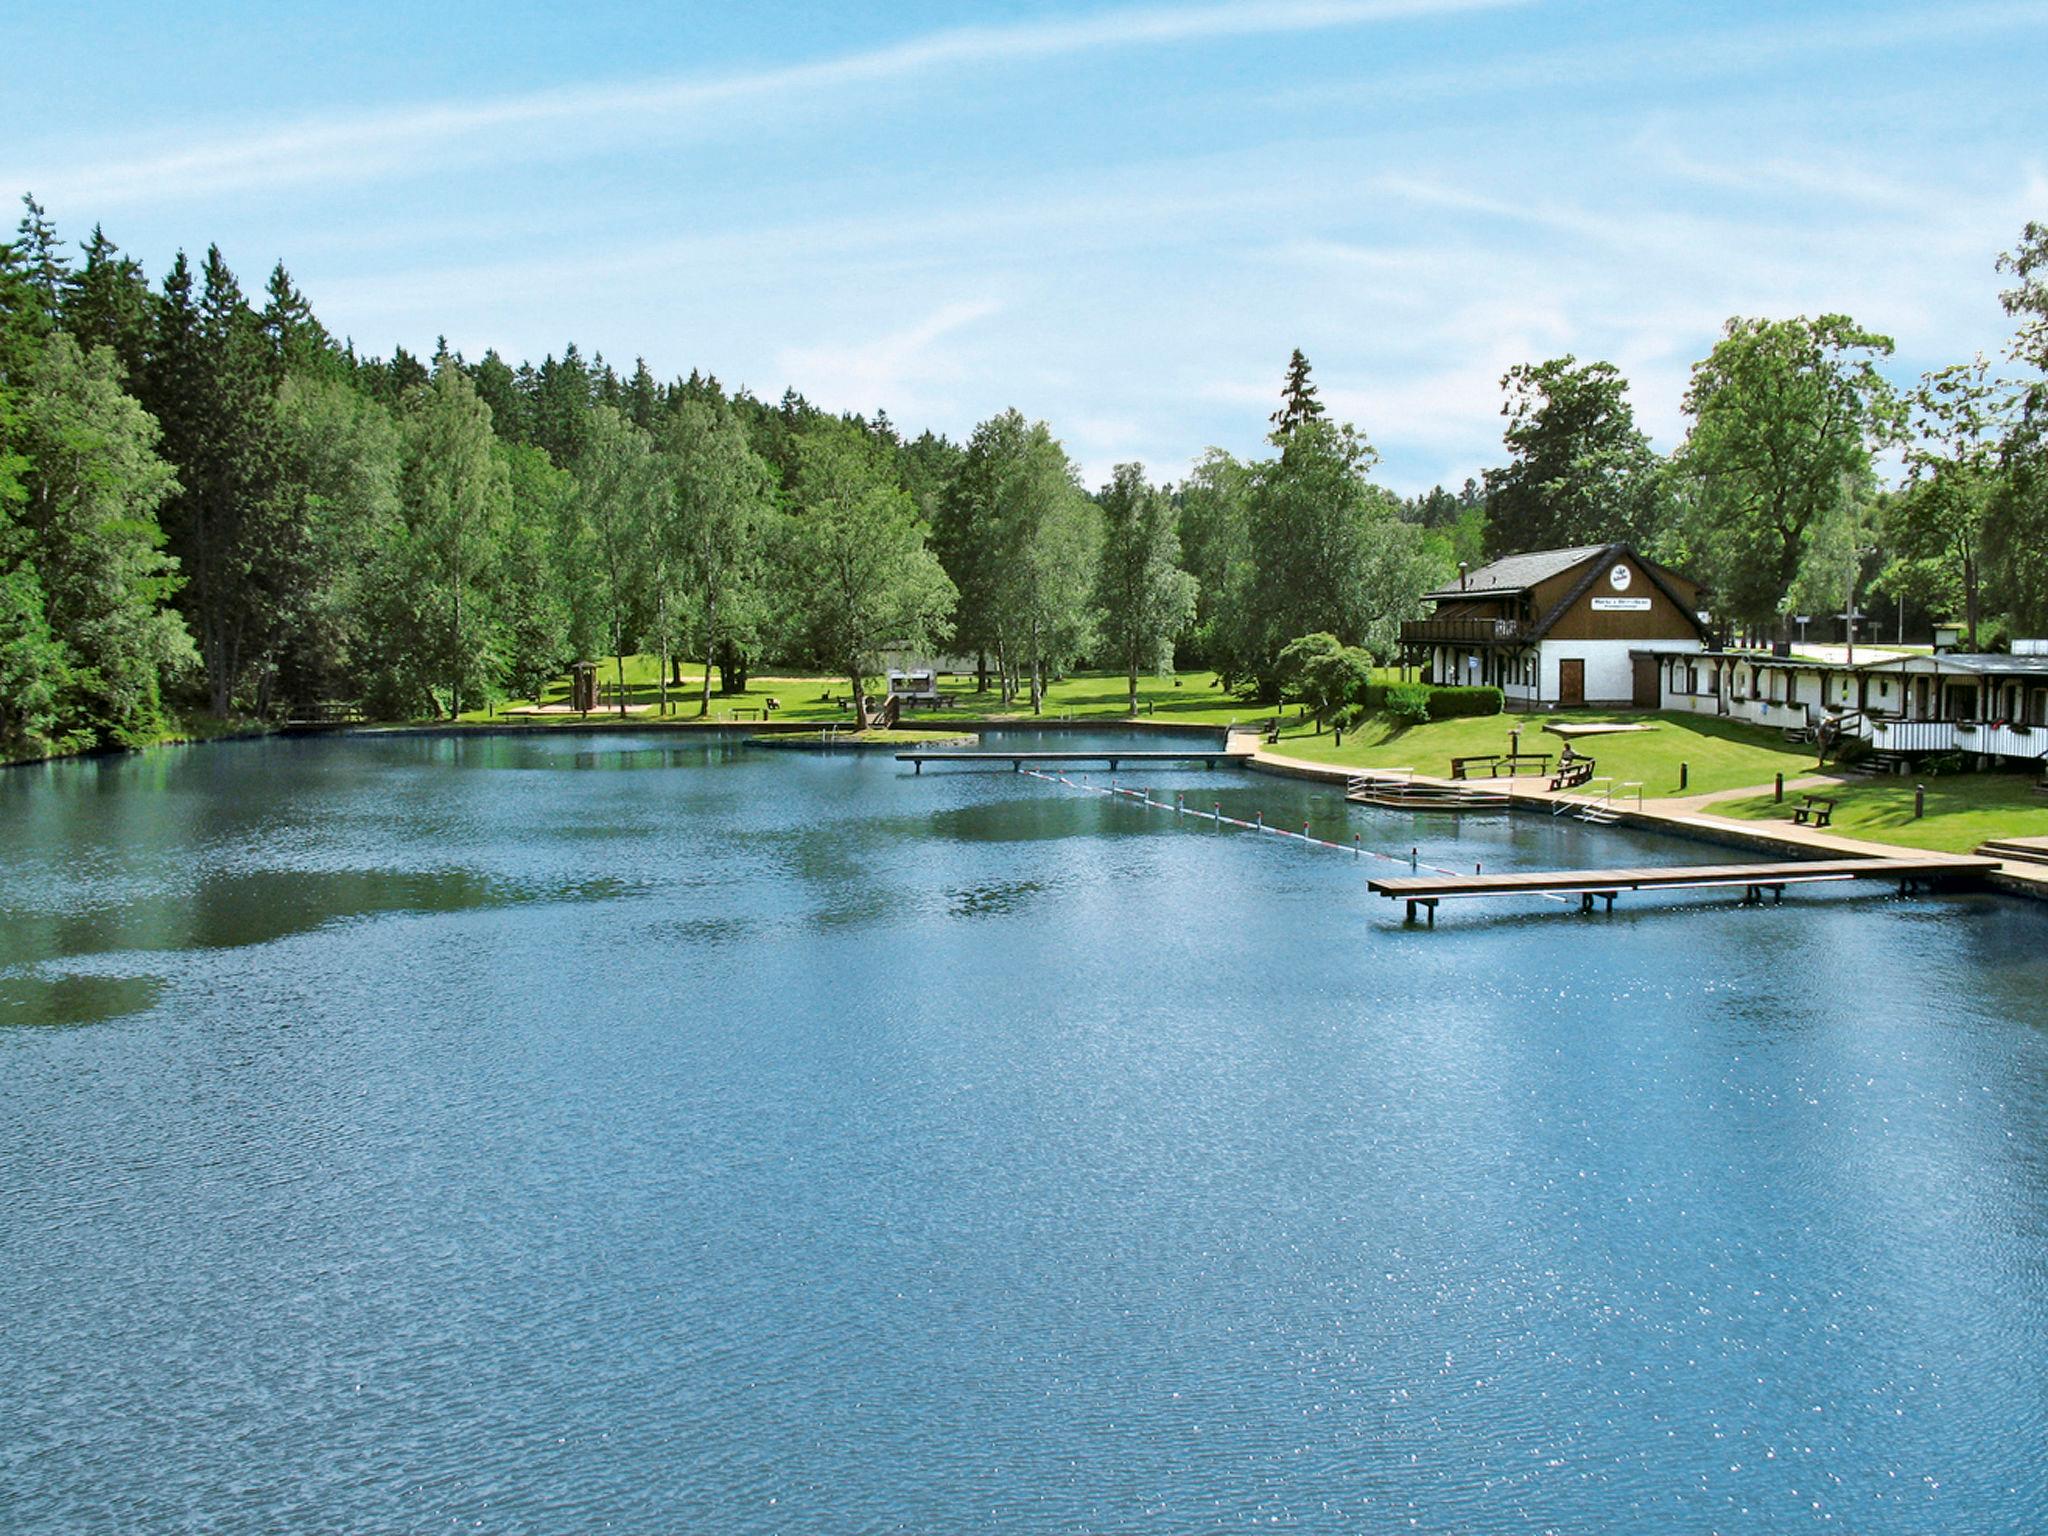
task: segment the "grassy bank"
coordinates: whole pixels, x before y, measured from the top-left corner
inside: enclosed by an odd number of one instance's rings
[[[89,745],[49,746],[11,753],[0,752],[0,767],[93,755],[101,751],[145,750],[156,747],[193,744],[235,737],[265,734],[273,728],[262,723],[239,718],[219,719],[204,711],[186,713],[174,711],[165,727],[154,739],[135,748],[103,749]]]
[[[845,679],[779,674],[754,675],[743,694],[711,694],[709,723],[749,723],[764,714],[772,721],[846,725],[852,719]],[[1213,673],[1202,671],[1140,678],[1138,716],[1161,721],[1220,726],[1270,719],[1274,709],[1250,703],[1222,689]],[[660,716],[659,659],[651,655],[626,658],[624,694],[629,717],[683,724],[698,720],[702,672],[688,669],[683,683],[669,687],[669,714]],[[1129,718],[1129,690],[1124,674],[1084,672],[1049,684],[1040,718]],[[946,676],[939,687],[957,701],[950,710],[917,712],[916,722],[937,730],[956,720],[1033,719],[1027,695],[1005,705],[996,689],[976,693],[973,676]],[[466,723],[499,723],[523,709],[545,706],[561,709],[568,703],[569,680],[565,677],[550,683],[539,700],[513,701],[490,711],[469,711],[460,718]],[[607,662],[602,675],[607,687],[606,713],[617,719],[616,670]],[[582,715],[562,713],[527,718],[538,724],[583,724]]]
[[[1563,739],[1542,729],[1547,723],[1582,724],[1614,722],[1650,724],[1651,730],[1580,739],[1574,749],[1597,760],[1597,771],[1616,783],[1640,782],[1645,798],[1704,793],[1767,783],[1780,771],[1790,778],[1813,770],[1812,749],[1788,744],[1774,731],[1683,713],[1648,715],[1577,711],[1543,716],[1509,715],[1436,721],[1408,727],[1384,715],[1345,735],[1340,747],[1332,732],[1314,733],[1312,726],[1290,723],[1272,750],[1307,760],[1364,768],[1410,768],[1422,773],[1447,777],[1453,757],[1508,751],[1511,731],[1519,730],[1522,751],[1560,753]],[[1680,765],[1687,766],[1687,785],[1680,791]]]
[[[1837,802],[1830,829],[1844,835],[1940,852],[1970,852],[1988,839],[2048,836],[2048,796],[2034,789],[2031,775],[1986,772],[1925,779],[1887,778],[1858,782],[1832,793]],[[1788,820],[1798,797],[1790,792],[1782,805],[1769,795],[1714,804],[1713,813],[1763,822]],[[1926,784],[1925,817],[1914,817],[1915,782]]]

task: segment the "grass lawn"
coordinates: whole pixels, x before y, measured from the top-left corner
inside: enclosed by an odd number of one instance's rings
[[[1151,719],[1218,726],[1271,719],[1273,711],[1234,696],[1218,686],[1213,672],[1197,672],[1139,678],[1139,716]],[[756,710],[772,697],[780,706],[767,717],[778,722],[849,723],[844,678],[761,674],[751,677],[745,695],[711,695],[710,722],[732,721],[735,709]],[[1041,718],[1129,718],[1128,682],[1121,673],[1083,673],[1049,684]],[[625,659],[625,689],[628,707],[644,720],[663,719],[684,723],[697,719],[702,671],[686,668],[684,683],[669,690],[670,714],[656,716],[660,693],[658,657],[635,655]],[[948,711],[919,713],[915,719],[941,730],[949,720],[1032,719],[1026,695],[1005,709],[996,690],[975,694],[973,675],[942,677],[940,690],[955,695],[956,705]],[[475,724],[502,717],[504,710],[532,704],[563,705],[568,701],[569,681],[566,675],[550,684],[540,700],[514,701],[493,711],[465,711],[461,721]],[[600,670],[608,701],[617,676],[616,665],[608,660]],[[580,715],[540,716],[536,723],[574,725],[585,723]],[[1398,680],[1398,673],[1389,669],[1381,680]]]
[[[1851,836],[1940,852],[1969,852],[1991,838],[2048,836],[2048,796],[2034,789],[2031,775],[1987,772],[1916,779],[1889,777],[1854,783],[1839,792],[1830,830]],[[1775,804],[1770,796],[1718,803],[1710,809],[1716,814],[1762,821],[1789,819],[1793,796],[1784,805]],[[1915,782],[1927,785],[1926,814],[1921,820],[1913,818]]]
[[[1308,760],[1363,767],[1407,767],[1423,773],[1446,777],[1453,757],[1508,750],[1510,730],[1519,728],[1522,751],[1560,753],[1564,741],[1542,729],[1546,722],[1589,723],[1608,721],[1654,724],[1654,730],[1580,739],[1574,749],[1596,759],[1598,774],[1611,777],[1616,785],[1640,781],[1647,799],[1679,794],[1679,765],[1688,766],[1687,794],[1697,794],[1769,783],[1778,771],[1790,778],[1813,770],[1813,749],[1787,744],[1775,731],[1684,713],[1622,715],[1574,710],[1554,715],[1505,715],[1437,721],[1405,728],[1384,716],[1345,736],[1341,749],[1330,732],[1314,734],[1313,727],[1289,722],[1275,751]]]

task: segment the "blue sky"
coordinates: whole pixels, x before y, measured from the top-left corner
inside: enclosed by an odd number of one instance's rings
[[[1387,484],[1410,491],[1499,462],[1499,377],[1510,364],[1571,352],[1621,365],[1643,422],[1665,448],[1679,440],[1685,376],[1728,315],[1842,311],[1897,337],[1899,377],[2003,345],[1994,258],[2048,202],[2048,2],[1680,4],[1578,0],[1260,0],[1214,4],[477,4],[177,7],[96,0],[0,21],[0,89],[12,103],[0,188],[34,190],[73,238],[97,220],[157,275],[173,250],[218,241],[252,290],[281,255],[328,324],[373,353],[434,343],[536,358],[572,339],[626,367],[639,352],[662,377],[701,367],[771,398],[792,383],[816,401],[961,435],[1008,405],[1049,421],[1094,483],[1127,458],[1174,478],[1208,445],[1255,453],[1290,347],[1306,349],[1327,399],[1374,440]]]

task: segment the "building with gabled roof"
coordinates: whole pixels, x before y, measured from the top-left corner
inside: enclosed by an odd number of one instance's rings
[[[1462,573],[1458,582],[1424,595],[1436,607],[1432,617],[1402,624],[1403,661],[1422,670],[1425,680],[1440,685],[1493,685],[1501,687],[1509,708],[1532,709],[1591,706],[1656,709],[1661,689],[1657,653],[1704,650],[1710,639],[1699,583],[1641,556],[1624,542],[1515,554]]]

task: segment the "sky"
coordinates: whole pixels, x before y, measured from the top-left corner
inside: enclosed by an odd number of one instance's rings
[[[281,258],[329,327],[369,353],[452,347],[536,359],[569,343],[668,378],[699,368],[770,399],[792,385],[816,403],[961,437],[1008,406],[1049,422],[1093,486],[1126,460],[1176,480],[1208,446],[1257,454],[1291,348],[1305,350],[1326,403],[1370,437],[1386,484],[1413,493],[1501,462],[1500,377],[1511,365],[1569,353],[1622,368],[1640,421],[1665,450],[1682,440],[1685,380],[1729,316],[1841,312],[1896,338],[1895,378],[2000,350],[2009,334],[1994,261],[2048,204],[2048,0],[1767,4],[1625,0],[1203,0],[1171,5],[750,0],[745,4],[197,4],[100,0],[0,14],[0,92],[14,105],[0,150],[0,191],[34,191],[69,239],[96,223],[158,276],[175,250],[219,244],[252,293]]]

